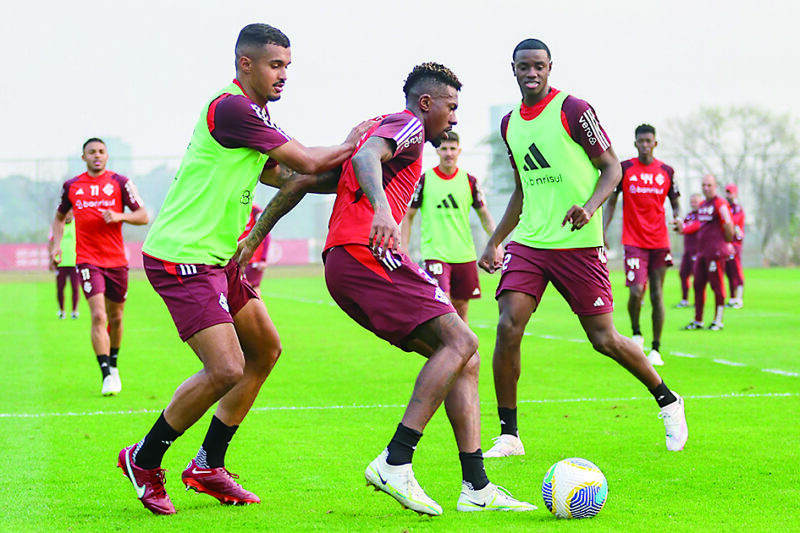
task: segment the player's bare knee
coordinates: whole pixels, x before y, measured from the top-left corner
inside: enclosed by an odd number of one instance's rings
[[[463,374],[471,375],[476,377],[476,379],[479,374],[480,362],[480,357],[477,351],[469,358],[462,371]]]
[[[221,393],[225,393],[236,385],[242,378],[244,374],[244,360],[243,357],[238,360],[234,359],[214,365],[206,369],[206,373],[213,389]]]
[[[644,293],[644,287],[641,285],[632,285],[629,287],[630,293],[630,297],[637,300],[642,300]]]
[[[511,315],[505,314],[501,314],[498,321],[497,328],[497,343],[504,345],[519,343],[524,333],[524,323],[514,319]]]
[[[605,355],[616,359],[616,356],[620,348],[618,336],[615,331],[601,330],[597,330],[589,333],[589,339],[593,347],[596,351]]]

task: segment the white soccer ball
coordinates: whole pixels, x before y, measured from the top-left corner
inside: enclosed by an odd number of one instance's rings
[[[603,507],[608,497],[608,485],[604,475],[598,467],[589,461],[579,458],[568,458],[555,463],[547,472],[544,478],[542,486],[542,494],[546,507],[558,518],[587,518],[595,516]]]

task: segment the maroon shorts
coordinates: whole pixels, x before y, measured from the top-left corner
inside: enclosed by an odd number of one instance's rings
[[[264,270],[253,267],[252,264],[248,264],[245,269],[244,275],[248,282],[255,288],[259,287],[262,281],[264,273]]]
[[[104,294],[107,299],[116,303],[124,303],[127,297],[128,281],[128,266],[124,266],[108,268],[99,267],[85,263],[76,265],[79,274],[82,287],[84,294],[87,299],[98,294]]]
[[[232,323],[234,317],[250,299],[258,297],[248,281],[242,277],[238,263],[231,261],[225,266],[197,264],[178,264],[160,260],[143,254],[143,262],[147,277],[155,290],[163,299],[177,328],[181,340],[185,341],[199,331],[220,323]]]
[[[626,286],[639,285],[646,285],[649,277],[649,273],[665,267],[672,266],[673,262],[670,250],[669,248],[657,249],[647,249],[626,245],[624,246],[625,260]]]
[[[480,298],[481,294],[476,261],[464,263],[448,263],[433,259],[424,261],[425,268],[428,274],[436,280],[442,290],[455,300],[467,300]]]
[[[566,300],[575,314],[585,316],[609,313],[613,311],[613,300],[604,248],[548,249],[532,248],[512,241],[507,247],[502,268],[502,276],[497,289],[496,298],[500,297],[501,293],[506,290],[525,293],[534,297],[538,305],[549,281],[551,282]]]
[[[378,336],[399,347],[404,339],[420,325],[436,317],[455,311],[444,292],[424,270],[402,254],[391,254],[381,262],[375,258],[368,247],[363,245],[335,246],[324,253],[326,283],[331,295],[338,305],[355,321]]]

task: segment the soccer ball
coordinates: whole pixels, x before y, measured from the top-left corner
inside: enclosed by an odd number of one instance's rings
[[[603,507],[607,499],[608,491],[608,485],[604,475],[598,467],[589,461],[579,458],[569,458],[560,461],[551,466],[545,475],[542,486],[542,494],[546,507],[558,518],[587,518],[595,516]]]

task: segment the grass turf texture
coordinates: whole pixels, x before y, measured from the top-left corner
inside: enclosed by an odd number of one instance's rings
[[[317,269],[300,276],[277,268],[270,271],[262,286],[268,308],[282,336],[284,354],[230,447],[226,463],[245,487],[261,496],[262,504],[239,508],[224,507],[208,496],[184,491],[179,474],[199,448],[211,416],[207,415],[175,443],[165,457],[168,491],[179,512],[171,517],[152,516],[136,499],[131,486],[115,466],[117,451],[143,437],[178,385],[201,365],[177,336],[163,303],[140,275],[132,275],[120,361],[123,392],[115,398],[100,397],[100,374],[90,347],[88,309],[82,299],[80,320],[57,321],[53,280],[16,275],[0,279],[3,393],[0,397],[0,501],[4,531],[239,531],[577,531],[800,531],[800,475],[797,466],[800,437],[800,378],[761,371],[768,368],[800,373],[797,333],[800,328],[800,270],[748,270],[744,310],[726,310],[724,332],[678,330],[692,319],[692,310],[672,308],[679,298],[676,272],[670,272],[665,290],[668,309],[662,351],[667,365],[659,370],[668,385],[685,396],[691,436],[684,452],[667,453],[656,404],[641,384],[586,343],[578,322],[554,288],[549,288],[523,342],[519,421],[527,456],[486,460],[489,478],[541,508],[533,513],[458,513],[455,509],[461,477],[455,444],[443,408],[432,418],[413,461],[419,482],[445,509],[441,518],[420,517],[365,486],[363,469],[387,444],[406,404],[423,358],[401,352],[358,327],[331,302]],[[597,518],[580,521],[560,521],[548,514],[539,491],[545,470],[558,459],[583,456],[601,467],[611,487],[608,502]],[[482,277],[485,298],[471,303],[470,318],[481,346],[482,441],[485,450],[498,430],[490,365],[497,311],[492,295],[498,277]],[[622,272],[613,272],[617,328],[630,334]],[[645,337],[649,339],[649,303],[641,311]],[[694,354],[696,358],[671,356],[671,352]],[[715,358],[743,365],[720,364]]]

